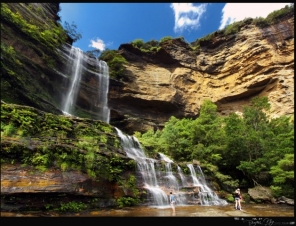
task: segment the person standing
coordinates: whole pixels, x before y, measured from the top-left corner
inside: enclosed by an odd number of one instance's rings
[[[172,207],[173,213],[175,212],[175,201],[176,203],[175,197],[172,192],[170,192],[169,199],[171,207]]]
[[[241,197],[240,190],[238,187],[235,191],[234,195],[235,201],[235,209],[240,210],[241,210]]]

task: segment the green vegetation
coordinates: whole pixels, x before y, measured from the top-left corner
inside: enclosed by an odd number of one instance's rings
[[[160,39],[160,43],[166,42],[166,41],[174,39],[170,36],[166,36]]]
[[[284,8],[277,10],[276,10],[272,12],[264,19],[261,17],[257,17],[253,20],[253,24],[261,28],[274,24],[279,22],[280,20],[281,19],[288,14],[293,13],[294,15],[294,3],[290,3],[290,5],[286,5]]]
[[[202,106],[199,117],[195,119],[178,119],[172,116],[163,130],[150,130],[143,134],[135,133],[149,156],[155,158],[158,152],[164,153],[178,162],[185,174],[189,174],[187,163],[195,159],[201,162],[204,172],[215,178],[218,182],[215,187],[220,188],[220,183],[233,189],[241,185],[251,187],[258,184],[268,186],[272,189],[274,196],[278,197],[283,195],[292,198],[294,194],[294,119],[285,116],[270,120],[266,115],[269,109],[269,104],[267,98],[254,98],[250,106],[245,106],[242,118],[234,113],[226,117],[219,117],[217,113],[217,106],[209,100],[205,100]],[[116,183],[132,192],[130,197],[121,197],[116,200],[119,207],[135,205],[140,202],[140,193],[136,186],[136,178],[131,174],[128,179],[122,178],[122,173],[136,168],[135,160],[126,160],[113,150],[120,148],[120,142],[114,134],[113,127],[103,122],[84,119],[77,120],[62,116],[41,112],[33,108],[1,103],[1,140],[6,142],[1,143],[1,163],[19,163],[32,166],[41,171],[45,171],[52,166],[65,171],[75,169],[86,173],[94,179],[100,178]],[[37,23],[31,19],[23,18],[19,12],[10,10],[6,3],[1,3],[1,31],[8,29],[2,24],[7,24],[25,36],[24,40],[17,39],[22,44],[28,46],[51,68],[55,68],[55,50],[67,41],[68,36],[75,42],[81,38],[81,34],[77,33],[75,24],[70,25],[65,21],[65,31],[60,24],[49,21],[45,23]],[[1,43],[1,70],[3,77],[8,76],[10,80],[1,80],[1,90],[15,89],[12,95],[5,95],[5,100],[10,100],[14,94],[14,100],[31,99],[27,102],[36,104],[35,95],[20,98],[19,93],[36,93],[44,88],[29,80],[33,78],[30,73],[44,76],[44,68],[39,68],[24,56],[20,56],[14,47]],[[192,48],[197,51],[202,41],[213,41],[217,35],[232,35],[238,32],[242,27],[252,23],[261,28],[278,22],[281,18],[290,13],[294,13],[294,4],[269,14],[266,19],[259,18],[248,19],[228,25],[224,30],[212,33],[194,42]],[[116,51],[107,49],[101,53],[97,50],[86,52],[90,56],[108,62],[111,78],[122,79],[127,61]],[[142,39],[137,39],[131,42],[133,46],[143,52],[158,52],[161,44],[173,40],[172,36],[166,36],[159,41],[151,40],[145,43]],[[80,211],[86,208],[86,204],[78,202],[62,203],[58,211]],[[44,16],[43,9],[28,6],[29,10],[34,10],[38,15]],[[32,71],[21,70],[25,64],[30,66]],[[52,208],[51,204],[46,204],[45,209]],[[81,115],[89,116],[81,110]],[[50,97],[45,97],[44,100],[50,100]],[[185,38],[179,37],[183,42]],[[32,43],[42,44],[36,46]]]
[[[118,207],[122,208],[123,207],[129,206],[133,206],[139,203],[140,201],[140,193],[138,189],[137,188],[137,184],[136,177],[133,175],[129,175],[129,178],[125,181],[121,180],[121,187],[122,185],[125,190],[127,189],[130,191],[131,191],[132,196],[126,197],[121,197],[116,200],[117,202]]]
[[[197,54],[200,47],[201,42],[211,41],[215,42],[215,37],[220,34],[221,35],[232,35],[238,33],[242,27],[249,24],[253,24],[261,28],[274,24],[280,21],[280,19],[287,15],[287,14],[294,13],[294,4],[292,3],[289,5],[287,5],[282,9],[271,12],[265,19],[260,17],[255,19],[247,18],[241,21],[237,21],[230,24],[223,29],[209,34],[192,42],[190,46],[194,52],[195,51]],[[166,36],[161,38],[159,42],[152,39],[151,41],[145,43],[142,39],[136,39],[130,43],[136,48],[137,48],[143,52],[150,52],[157,51],[161,48],[160,44],[168,41],[174,39],[170,36]],[[184,41],[185,41],[183,37],[179,37]]]
[[[144,45],[144,40],[142,39],[137,39],[131,42],[131,44],[135,47],[141,49]]]
[[[137,39],[131,42],[131,43],[134,47],[139,49],[140,50],[142,51],[140,52],[157,52],[161,47],[159,46],[159,42],[153,39],[145,43],[142,39]]]
[[[133,47],[137,48],[142,52],[155,52],[159,51],[161,47],[160,44],[173,39],[171,36],[165,36],[159,41],[152,39],[150,41],[146,42],[145,43],[143,39],[136,39],[130,43],[133,45]],[[184,42],[184,39],[185,38],[181,37],[183,40]]]
[[[59,92],[55,83],[56,81],[53,77],[56,67],[64,60],[58,50],[69,39],[66,32],[59,23],[51,18],[48,18],[44,8],[32,4],[18,3],[1,3],[1,33],[4,38],[1,43],[1,99],[9,103],[22,104],[32,106],[49,112],[56,113],[59,111],[56,106],[59,106],[60,100]]]
[[[112,127],[108,124],[101,121],[87,119],[76,121],[75,120],[64,116],[41,112],[33,108],[16,105],[8,105],[1,102],[1,140],[7,140],[6,145],[2,145],[1,154],[1,163],[14,161],[23,164],[33,166],[37,169],[44,171],[51,167],[56,167],[64,171],[72,169],[80,170],[85,173],[94,178],[98,177],[110,181],[116,181],[121,180],[119,176],[125,169],[134,169],[134,165],[129,161],[125,162],[112,148],[120,148],[120,141],[115,134]]]
[[[7,46],[3,43],[1,43],[1,55],[10,61],[11,64],[10,65],[16,64],[16,67],[18,67],[22,66],[22,64],[18,58],[16,52],[12,46]],[[5,66],[2,63],[1,61],[1,65]],[[10,74],[12,75],[15,73]]]
[[[133,206],[137,204],[139,202],[138,199],[136,199],[132,197],[121,197],[116,200],[119,208],[121,208],[129,206]]]
[[[59,208],[55,208],[56,211],[65,212],[79,212],[86,209],[87,207],[87,205],[81,202],[77,202],[71,201],[72,202],[65,203],[61,203]]]
[[[109,68],[109,73],[110,77],[116,79],[120,80],[123,76],[125,68],[124,65],[128,64],[128,63],[124,57],[119,54],[116,50],[111,50],[107,49],[103,51],[99,57],[99,60],[103,60],[104,61],[108,64]]]
[[[252,101],[250,106],[245,106],[243,110],[243,117],[233,113],[226,117],[219,117],[217,111],[217,106],[209,100],[205,100],[202,105],[199,117],[195,119],[178,119],[172,116],[165,126],[163,130],[150,130],[143,134],[137,132],[133,135],[139,139],[145,150],[150,156],[154,156],[156,152],[160,152],[179,162],[190,162],[194,159],[199,160],[204,169],[204,171],[215,177],[220,183],[234,188],[242,185],[251,187],[258,184],[271,187],[276,197],[283,195],[292,198],[294,190],[293,186],[294,182],[294,119],[286,116],[269,119],[266,114],[270,107],[267,97],[255,97]],[[235,178],[244,178],[244,180],[240,179]]]
[[[61,25],[59,23],[55,24],[51,21],[50,20],[42,26],[39,26],[31,23],[31,22],[24,19],[19,12],[15,12],[15,13],[11,10],[9,8],[7,4],[5,3],[1,3],[1,19],[12,25],[16,27],[25,34],[39,42],[50,48],[54,48],[54,49],[60,46],[66,42],[67,36],[65,31]],[[40,10],[42,10],[41,7]]]
[[[200,38],[193,42],[189,45],[196,54],[199,54],[200,43],[209,41],[210,42],[215,42],[216,36],[221,35],[227,36],[228,35],[233,35],[239,32],[241,28],[249,24],[253,24],[261,28],[277,23],[281,18],[290,13],[294,12],[294,4],[290,4],[290,6],[288,5],[284,8],[273,12],[268,15],[265,19],[261,18],[251,19],[253,18],[247,18],[241,21],[238,21],[228,25],[225,29],[214,32],[209,34],[204,37]],[[111,53],[112,50],[106,50],[99,58],[107,62],[110,68],[110,74],[112,78],[122,78],[124,69],[123,65],[127,63],[126,61],[118,56],[115,51]],[[156,52],[160,50],[161,44],[174,39],[170,36],[166,36],[157,41],[153,39],[147,42],[142,39],[136,39],[131,42],[132,46],[140,50],[141,52],[146,53]],[[185,41],[183,37],[179,37],[178,39]],[[92,52],[88,54],[93,55]]]

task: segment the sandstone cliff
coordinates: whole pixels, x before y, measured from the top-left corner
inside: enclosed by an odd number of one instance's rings
[[[160,52],[154,53],[143,53],[129,44],[123,44],[119,47],[119,51],[129,62],[122,82],[110,83],[110,97],[109,104],[112,109],[122,115],[126,123],[124,128],[127,132],[144,131],[150,128],[159,128],[173,115],[180,118],[184,117],[197,118],[203,99],[209,99],[216,103],[220,114],[225,116],[231,112],[241,113],[243,105],[247,105],[254,96],[267,96],[271,105],[270,116],[275,117],[294,114],[294,14],[279,23],[262,29],[247,23],[237,34],[225,36],[216,31],[214,39],[202,42],[200,50],[195,53],[189,45],[181,39],[175,39],[162,43]]]
[[[200,51],[193,51],[189,44],[180,39],[176,39],[163,43],[160,50],[151,54],[143,53],[129,44],[122,44],[118,50],[129,62],[121,81],[110,79],[109,96],[109,106],[111,110],[111,124],[130,134],[136,131],[145,131],[151,128],[161,128],[170,116],[197,118],[202,100],[209,98],[218,105],[220,114],[225,115],[234,111],[239,112],[244,104],[248,103],[251,98],[258,95],[268,96],[272,106],[271,117],[294,114],[294,14],[279,23],[261,30],[253,25],[247,25],[234,35],[226,36],[216,33],[215,39],[201,43]],[[60,127],[62,123],[55,122],[52,128],[43,130],[42,137],[39,130],[33,139],[1,136],[1,150],[9,150],[1,152],[1,159],[5,159],[5,164],[1,164],[1,208],[8,210],[20,210],[53,208],[64,202],[72,200],[88,202],[95,207],[115,206],[117,197],[132,196],[132,192],[116,183],[100,177],[100,181],[93,180],[85,171],[75,170],[64,171],[51,167],[42,172],[34,167],[20,164],[25,152],[30,158],[35,154],[36,160],[40,160],[44,157],[43,148],[47,147],[60,158],[66,158],[64,152],[69,151],[69,156],[73,156],[79,141],[71,138],[71,129],[78,131],[89,128],[96,130],[93,120],[72,118],[69,126]],[[62,74],[65,61],[55,49],[29,35],[17,25],[13,23],[1,13],[1,59],[1,97],[5,102],[31,106],[37,108],[33,109],[18,105],[9,107],[15,116],[17,109],[24,110],[25,114],[16,114],[23,116],[38,112],[37,118],[41,118],[50,113],[63,115],[59,107],[67,89],[66,83],[70,79]],[[8,8],[22,17],[20,21],[29,27],[49,25],[56,28],[51,22],[57,23],[58,4],[43,3],[8,3]],[[97,81],[88,74],[82,78],[81,90],[77,99],[77,107],[89,113],[89,118],[95,117],[93,110],[93,92],[98,86]],[[110,151],[119,154],[124,163],[128,160],[120,147],[115,148],[114,143],[119,139],[113,132],[107,136],[113,141],[103,146],[106,150],[98,155],[106,156],[106,152]],[[69,133],[69,137],[60,143],[64,135],[61,131]],[[38,125],[31,125],[25,120],[24,126],[31,128]],[[128,181],[127,171],[120,176]],[[63,121],[68,120],[66,116],[60,116],[59,120]],[[50,125],[41,121],[40,128]],[[106,162],[111,164],[111,158],[107,158]],[[78,161],[78,156],[70,161]],[[7,106],[1,102],[1,108]],[[81,154],[87,154],[84,149]]]
[[[211,40],[201,41],[199,50],[193,50],[192,46],[180,38],[170,40],[161,44],[160,51],[149,53],[144,53],[129,44],[122,44],[117,51],[129,61],[121,81],[110,79],[109,88],[108,104],[111,111],[110,124],[115,126],[129,134],[139,131],[144,132],[151,128],[162,128],[165,122],[172,116],[180,118],[186,117],[193,118],[198,117],[200,108],[204,99],[210,99],[217,104],[219,113],[224,116],[232,112],[241,112],[242,106],[249,103],[250,99],[256,96],[267,96],[271,104],[270,116],[294,115],[294,13],[281,19],[279,23],[261,29],[250,23],[245,23],[238,33],[227,35],[217,31]],[[32,106],[44,111],[61,114],[61,105],[67,91],[68,77],[65,72],[66,59],[61,57],[62,53],[35,38],[30,37],[28,31],[13,23],[2,12],[1,19],[1,41],[6,49],[13,48],[14,54],[5,53],[2,58],[5,67],[1,69],[1,99],[9,103],[14,103]],[[14,4],[7,3],[8,8],[14,13],[18,12],[27,27],[35,27],[45,32],[49,23],[51,27],[58,26],[58,18],[59,5],[46,3]],[[99,85],[96,79],[87,74],[81,78],[81,86],[77,99],[76,108],[85,113],[77,116],[97,119],[93,98],[95,94],[93,90],[98,90]],[[69,37],[67,43],[72,44]]]

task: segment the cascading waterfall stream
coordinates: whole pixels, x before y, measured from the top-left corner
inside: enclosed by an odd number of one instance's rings
[[[147,199],[148,205],[160,208],[169,208],[169,200],[168,196],[170,191],[173,191],[176,199],[176,205],[182,205],[195,204],[200,200],[198,204],[205,205],[223,205],[228,203],[224,200],[219,199],[217,195],[207,186],[206,181],[200,166],[195,167],[191,164],[187,165],[191,175],[185,175],[180,167],[169,158],[162,153],[158,153],[159,159],[148,158],[136,137],[123,134],[119,129],[115,127],[123,148],[126,153],[127,157],[135,160],[137,164],[137,172],[141,181],[141,186],[148,191]],[[65,115],[75,115],[76,102],[83,73],[91,73],[92,76],[96,76],[98,81],[99,86],[95,100],[94,105],[99,116],[99,120],[109,123],[110,112],[107,101],[109,86],[109,71],[106,62],[91,58],[84,54],[79,48],[65,46],[61,55],[67,60],[67,69],[66,74],[62,74],[65,78],[70,77],[71,81],[68,92],[64,101],[62,109]],[[191,189],[192,192],[198,189],[198,197],[188,195],[187,189]],[[96,71],[88,69],[87,65],[91,65]],[[172,165],[178,171],[173,173]],[[197,174],[202,176],[197,178]],[[162,167],[164,165],[164,171]]]
[[[192,163],[187,165],[190,171],[190,176],[186,177],[179,166],[162,153],[158,153],[161,160],[152,159],[147,157],[146,156],[139,142],[136,137],[123,134],[117,127],[116,129],[119,137],[120,137],[123,148],[127,154],[127,156],[133,159],[137,162],[137,170],[143,181],[143,186],[149,193],[150,197],[148,197],[149,201],[149,205],[161,208],[167,208],[169,205],[168,195],[172,190],[176,198],[176,205],[187,205],[194,202],[198,199],[201,205],[223,205],[228,203],[224,200],[219,199],[215,192],[212,191],[205,183],[204,175],[202,174],[204,180],[199,180],[196,175],[197,173]],[[199,197],[191,197],[182,190],[184,188],[199,188]],[[172,164],[177,165],[177,173],[174,174],[172,170]],[[164,162],[165,172],[161,171],[161,162]],[[198,166],[199,171],[202,172],[200,166]]]
[[[160,189],[158,184],[156,172],[155,167],[156,160],[149,158],[147,158],[138,140],[134,137],[123,134],[118,128],[116,128],[118,135],[121,139],[122,145],[127,154],[127,156],[133,159],[137,162],[137,166],[138,172],[141,176],[144,186],[150,193],[152,201],[151,205],[160,206],[164,206],[169,204],[167,195],[164,190]]]
[[[109,75],[109,68],[106,62],[96,59],[92,58],[85,54],[84,54],[82,50],[76,47],[64,45],[62,51],[60,51],[62,57],[66,58],[67,65],[64,77],[68,77],[70,81],[68,92],[62,104],[62,110],[65,115],[71,115],[75,116],[77,100],[78,93],[80,92],[80,86],[82,75],[87,73],[96,79],[99,86],[96,91],[96,95],[93,100],[93,106],[95,110],[97,117],[96,119],[109,123],[110,113],[108,106]]]
[[[179,167],[181,166],[177,166],[178,173],[180,177],[182,183],[186,188],[188,185],[188,183],[184,174],[183,173],[181,168]]]
[[[69,114],[72,115],[73,113],[73,109],[75,105],[77,97],[77,91],[78,93],[81,78],[81,74],[83,65],[82,63],[84,55],[82,51],[79,48],[71,47],[69,57],[67,63],[67,72],[71,75],[72,81],[64,104],[62,109],[65,114]],[[73,65],[75,66],[73,68],[72,64]]]
[[[109,123],[110,115],[110,111],[108,107],[108,101],[109,81],[109,69],[107,63],[104,61],[98,60],[97,58],[96,63],[96,65],[101,73],[97,75],[99,76],[99,82],[100,86],[98,91],[99,91],[97,106],[99,107],[100,111],[99,115],[101,116],[101,120],[106,122]]]

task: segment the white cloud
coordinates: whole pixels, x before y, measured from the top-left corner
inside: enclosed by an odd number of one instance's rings
[[[91,45],[90,43],[89,47],[92,47],[101,51],[104,51],[106,46],[106,45],[103,40],[102,40],[98,38],[95,40],[91,40]]]
[[[173,3],[169,6],[173,9],[175,17],[175,22],[174,31],[177,32],[181,32],[185,29],[189,29],[189,30],[193,29],[197,29],[200,25],[200,19],[202,15],[206,12],[206,8],[207,4],[202,4],[198,6],[195,6],[191,3]]]
[[[222,15],[223,13],[221,20],[219,30],[225,28],[227,25],[237,21],[241,21],[245,19],[246,18],[254,18],[259,17],[266,18],[268,14],[276,10],[278,10],[285,7],[285,6],[291,4],[289,3],[227,3],[222,10]]]

